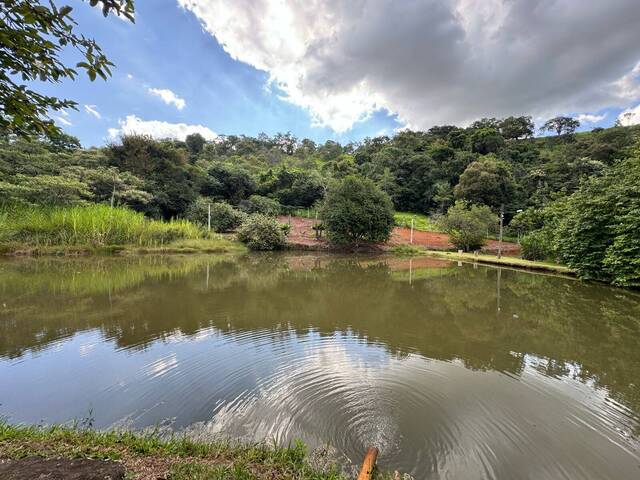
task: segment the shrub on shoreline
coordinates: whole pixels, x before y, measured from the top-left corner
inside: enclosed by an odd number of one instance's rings
[[[452,243],[458,248],[466,251],[470,251],[478,248],[483,245],[487,232],[492,224],[497,223],[497,216],[491,212],[490,208],[484,205],[479,206],[471,204],[465,201],[459,200],[447,210],[447,214],[440,219],[440,225],[444,232],[448,234]]]
[[[286,244],[286,238],[285,233],[278,222],[272,217],[261,214],[253,214],[248,217],[238,230],[238,240],[247,245],[249,249],[262,251],[279,250],[284,248]]]
[[[374,184],[371,180],[353,176],[349,176],[344,179],[331,185],[320,208],[320,216],[326,228],[328,238],[332,242],[338,244],[351,244],[383,242],[388,240],[395,222],[392,202],[389,196]]]

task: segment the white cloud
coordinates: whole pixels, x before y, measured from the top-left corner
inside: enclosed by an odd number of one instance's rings
[[[123,134],[135,134],[148,135],[154,138],[159,139],[171,138],[172,139],[184,140],[187,135],[194,133],[199,133],[208,140],[212,140],[217,137],[216,133],[208,128],[201,125],[190,125],[183,123],[172,123],[154,120],[147,121],[141,119],[134,115],[129,115],[123,120],[119,120],[119,124],[118,128],[112,128],[108,129],[108,135],[112,140]]]
[[[401,120],[418,128],[447,123],[466,124],[480,117],[526,114],[544,118],[557,114],[579,111],[597,111],[613,105],[625,106],[640,96],[639,74],[640,12],[636,0],[610,0],[606,2],[575,0],[428,0],[417,2],[399,2],[392,0],[177,0],[178,4],[193,13],[232,57],[268,73],[270,83],[282,90],[284,99],[309,110],[315,125],[328,126],[341,133],[382,107],[398,114]]]
[[[56,116],[58,117],[55,117],[57,121],[61,123],[66,126],[70,126],[73,125],[72,122],[61,116]]]
[[[128,75],[126,75],[129,80],[133,79],[133,75],[129,73],[126,74]]]
[[[147,91],[151,94],[156,96],[162,99],[165,103],[169,105],[173,104],[178,110],[182,110],[186,105],[185,100],[176,95],[172,90],[166,89],[148,88]]]
[[[640,97],[640,62],[638,62],[630,72],[624,75],[614,83],[618,95],[622,98],[630,100],[634,100]]]
[[[621,125],[626,126],[640,124],[640,104],[635,107],[627,109],[620,113],[618,119]]]
[[[604,120],[607,116],[606,112],[600,115],[592,114],[588,114],[584,113],[586,114],[581,114],[577,116],[577,119],[582,123],[596,123]]]
[[[102,118],[100,113],[96,110],[96,105],[84,105],[85,112],[89,114],[94,116],[95,118],[100,119]]]
[[[73,125],[71,121],[69,119],[69,113],[65,110],[59,110],[61,111],[57,111],[58,115],[54,117],[57,121],[66,126],[71,126]]]

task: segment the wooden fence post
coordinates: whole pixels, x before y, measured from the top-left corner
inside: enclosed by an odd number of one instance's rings
[[[359,475],[357,480],[371,480],[373,472],[376,462],[378,454],[378,449],[374,447],[369,447],[366,453]]]

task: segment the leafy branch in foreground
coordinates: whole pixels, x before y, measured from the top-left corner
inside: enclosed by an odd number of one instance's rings
[[[88,38],[76,31],[77,23],[71,15],[72,7],[67,5],[58,7],[51,0],[47,3],[30,0],[0,0],[0,133],[25,137],[42,135],[48,138],[59,136],[61,131],[48,116],[49,112],[76,107],[76,102],[39,93],[23,83],[37,81],[55,83],[67,78],[75,79],[79,69],[83,69],[92,81],[99,77],[106,80],[113,66],[94,39]],[[91,7],[100,4],[104,15],[114,13],[134,21],[134,0],[90,0]],[[75,67],[68,66],[59,58],[64,47],[73,47],[82,57]]]

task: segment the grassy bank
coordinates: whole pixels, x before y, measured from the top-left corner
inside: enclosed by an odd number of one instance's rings
[[[208,235],[200,226],[185,220],[172,220],[168,222],[148,219],[142,214],[129,209],[98,204],[82,206],[58,207],[33,207],[12,205],[0,207],[0,253],[7,254],[52,255],[60,254],[75,255],[98,253],[181,253],[234,251],[244,249],[239,244],[217,235]]]
[[[140,435],[129,432],[103,432],[58,426],[50,427],[18,426],[0,422],[0,459],[18,459],[35,456],[45,458],[84,458],[120,461],[126,469],[128,479],[146,479],[167,478],[171,480],[258,479],[338,480],[349,478],[339,471],[338,466],[319,455],[309,455],[303,445],[299,443],[289,447],[261,444],[243,444],[220,441],[207,443],[194,441],[182,436],[164,439],[155,434]],[[381,474],[374,478],[390,478]]]
[[[440,251],[425,250],[424,253],[436,257],[452,260],[481,263],[534,270],[545,271],[568,275],[573,275],[576,273],[568,267],[549,262],[532,261],[514,257],[508,257],[504,256],[500,258],[496,256],[492,255],[481,254],[477,256],[472,253],[463,253]]]
[[[425,231],[439,232],[441,231],[436,222],[429,217],[423,214],[406,212],[395,212],[394,215],[395,224],[401,227],[410,228],[412,217],[414,220],[414,230]]]

